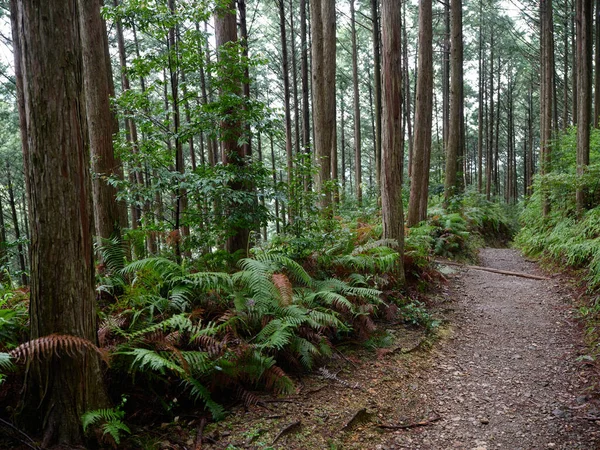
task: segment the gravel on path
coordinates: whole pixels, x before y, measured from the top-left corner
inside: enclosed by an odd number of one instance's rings
[[[440,420],[428,426],[397,432],[391,440],[376,447],[383,449],[472,449],[481,450],[504,449],[600,449],[600,422],[589,420],[600,413],[585,394],[586,378],[577,359],[581,336],[572,319],[572,307],[569,290],[556,279],[540,281],[474,270],[466,270],[453,285],[454,309],[454,332],[452,338],[437,349],[422,390],[429,392],[430,407],[441,416]],[[539,270],[534,263],[524,260],[515,249],[483,249],[480,253],[480,265],[503,270],[535,273]]]

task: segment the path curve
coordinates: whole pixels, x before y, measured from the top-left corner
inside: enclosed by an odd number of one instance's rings
[[[568,291],[556,280],[540,281],[468,269],[453,286],[455,319],[453,339],[441,345],[434,359],[425,385],[430,405],[442,418],[428,426],[398,433],[384,448],[405,449],[474,449],[481,450],[504,449],[600,449],[600,425],[583,417],[599,415],[583,392],[586,381],[576,360],[579,336],[572,320]],[[483,249],[480,254],[480,265],[492,268],[536,274],[536,265],[523,259],[517,251],[509,249]]]

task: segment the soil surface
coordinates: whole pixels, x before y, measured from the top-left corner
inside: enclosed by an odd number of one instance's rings
[[[589,372],[579,357],[584,350],[579,329],[573,319],[573,303],[569,289],[557,277],[541,281],[469,269],[452,275],[449,287],[439,299],[442,324],[438,332],[438,341],[433,344],[420,332],[390,325],[388,332],[396,337],[394,346],[337,357],[332,364],[299,381],[297,395],[280,399],[265,398],[259,405],[248,410],[241,409],[228,420],[205,428],[203,435],[210,448],[345,449],[528,449],[600,449],[600,411],[588,388],[592,383]],[[479,265],[504,270],[542,275],[536,265],[523,259],[517,251],[508,249],[482,249]]]

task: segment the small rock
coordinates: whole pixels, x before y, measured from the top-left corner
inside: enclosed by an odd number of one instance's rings
[[[556,446],[556,444],[554,443],[548,443],[547,446],[547,448],[555,448]]]
[[[480,418],[480,423],[484,425],[490,424],[489,423],[489,419],[487,418]]]

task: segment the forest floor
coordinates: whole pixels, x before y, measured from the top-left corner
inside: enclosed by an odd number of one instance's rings
[[[479,449],[600,449],[600,407],[593,389],[594,373],[579,356],[585,353],[581,330],[574,318],[573,291],[557,276],[540,281],[470,269],[462,269],[449,277],[450,281],[439,295],[437,315],[442,322],[434,340],[421,332],[390,324],[389,331],[397,337],[393,347],[338,355],[326,368],[298,380],[297,394],[279,399],[265,397],[257,406],[246,409],[241,407],[225,421],[207,426],[202,432],[203,444],[196,440],[196,448],[227,449]],[[479,265],[508,271],[541,274],[535,263],[524,260],[517,251],[509,249],[482,249]]]

